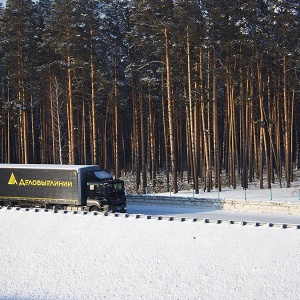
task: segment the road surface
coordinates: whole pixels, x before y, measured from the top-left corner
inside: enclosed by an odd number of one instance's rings
[[[295,215],[281,214],[260,213],[244,212],[236,212],[220,210],[203,210],[192,208],[185,208],[165,206],[137,205],[127,205],[127,212],[130,214],[136,214],[168,217],[172,216],[182,218],[180,217],[203,219],[231,221],[242,222],[240,221],[253,222],[270,223],[289,224],[300,225],[300,216]]]

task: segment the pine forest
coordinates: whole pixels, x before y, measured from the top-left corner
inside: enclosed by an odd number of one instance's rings
[[[222,188],[225,180],[227,186],[246,188],[255,179],[261,188],[270,188],[274,183],[290,187],[295,172],[300,166],[300,0],[160,0],[39,0],[7,0],[5,6],[0,4],[0,163],[87,164],[96,164],[119,177],[128,173],[134,176],[137,190],[144,192],[149,185],[155,187],[159,177],[164,173],[168,186],[174,193],[178,193],[178,181],[185,173],[196,192]]]

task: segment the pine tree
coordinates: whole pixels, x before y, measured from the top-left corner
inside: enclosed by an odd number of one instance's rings
[[[134,38],[138,37],[141,38],[140,42],[134,46],[137,52],[147,45],[150,45],[151,49],[158,48],[152,53],[148,51],[146,52],[150,54],[150,59],[143,61],[143,57],[140,57],[141,63],[137,70],[141,70],[145,67],[148,68],[142,71],[151,69],[151,64],[159,64],[165,67],[165,78],[166,88],[164,92],[166,94],[167,104],[168,136],[168,141],[165,140],[164,143],[169,143],[170,149],[169,153],[165,155],[170,156],[172,175],[173,192],[177,193],[178,189],[177,182],[177,148],[175,131],[174,102],[172,92],[171,62],[170,57],[170,43],[171,39],[170,28],[171,20],[174,12],[173,1],[163,1],[158,5],[152,1],[133,1],[132,8],[132,19],[135,20],[133,29],[131,34]],[[146,159],[142,164],[142,168],[145,168]],[[139,44],[143,40],[143,45]],[[146,151],[144,148],[142,151]],[[142,139],[142,144],[144,143]]]
[[[76,137],[75,130],[79,128],[79,125],[76,121],[76,117],[75,112],[78,108],[78,103],[75,102],[76,97],[74,89],[75,85],[79,82],[74,82],[76,78],[73,76],[77,74],[82,64],[82,57],[86,51],[85,43],[82,43],[82,27],[84,23],[83,17],[81,13],[83,1],[63,1],[57,0],[52,3],[51,15],[47,21],[46,28],[49,33],[47,43],[52,45],[56,53],[55,61],[49,62],[51,65],[56,64],[59,72],[63,71],[66,81],[64,89],[66,93],[67,102],[66,115],[68,123],[68,162],[73,164],[77,161],[78,150],[75,143]]]
[[[125,164],[126,155],[124,152],[125,146],[125,133],[127,124],[126,120],[128,115],[127,111],[122,108],[127,105],[128,82],[125,77],[125,69],[128,62],[128,58],[127,39],[126,35],[128,28],[128,1],[120,0],[114,1],[104,1],[103,6],[103,18],[104,28],[103,32],[104,40],[104,45],[110,45],[106,47],[105,56],[109,71],[107,75],[110,90],[108,98],[112,101],[107,105],[110,107],[111,115],[107,116],[111,121],[111,132],[106,132],[107,136],[112,136],[112,148],[113,156],[109,163],[114,167],[114,172],[117,177],[121,176],[121,169]],[[123,96],[125,92],[126,97]]]
[[[9,78],[9,86],[4,90],[6,100],[15,113],[14,126],[17,130],[11,135],[12,139],[7,141],[8,148],[13,147],[18,150],[10,159],[11,161],[28,163],[34,159],[30,151],[30,147],[33,143],[32,137],[29,136],[30,120],[30,116],[33,109],[32,102],[28,99],[32,99],[31,81],[35,44],[36,41],[34,33],[35,29],[35,18],[33,2],[29,0],[8,0],[5,9],[1,18],[1,33],[4,38],[1,43],[3,48],[4,54],[3,60],[6,67],[6,77]],[[11,153],[12,149],[6,150]],[[7,137],[10,138],[10,131]]]

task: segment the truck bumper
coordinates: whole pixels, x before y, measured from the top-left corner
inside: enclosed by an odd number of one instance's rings
[[[109,205],[109,211],[114,212],[126,213],[127,211],[127,204],[125,203],[121,205]]]

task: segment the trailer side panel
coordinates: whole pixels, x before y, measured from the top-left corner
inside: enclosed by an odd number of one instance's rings
[[[59,200],[61,199],[78,203],[78,190],[77,171],[69,169],[67,170],[62,170],[48,169],[12,168],[1,168],[0,175],[0,198],[5,199],[9,198],[22,200],[23,199],[32,199],[48,201],[53,200]]]

